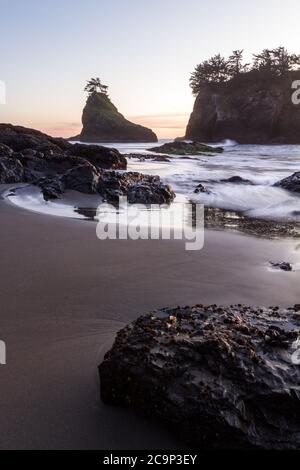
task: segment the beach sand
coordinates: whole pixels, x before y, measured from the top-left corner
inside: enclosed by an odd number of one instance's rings
[[[1,233],[0,238],[1,279],[0,286],[0,339],[7,343],[7,365],[0,367],[0,448],[8,449],[154,449],[183,447],[166,431],[129,411],[105,406],[100,402],[97,366],[111,345],[118,330],[141,314],[160,307],[201,303],[265,305],[293,305],[300,302],[300,271],[290,273],[268,270],[268,260],[300,262],[300,252],[297,241],[274,241],[219,231],[206,231],[204,249],[199,252],[187,252],[182,241],[100,241],[96,238],[95,223],[38,214],[27,211],[0,200]]]

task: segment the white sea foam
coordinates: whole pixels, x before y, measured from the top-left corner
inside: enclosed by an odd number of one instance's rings
[[[169,156],[170,162],[128,160],[128,170],[158,175],[166,182],[171,184],[177,194],[176,201],[187,200],[203,203],[208,206],[244,212],[247,216],[267,218],[300,220],[300,195],[272,186],[278,181],[300,170],[300,146],[284,145],[269,146],[255,145],[239,145],[235,142],[229,140],[215,145],[224,146],[224,154],[193,156],[189,159],[179,156]],[[13,196],[14,202],[32,209],[53,214],[65,215],[75,217],[71,201],[54,202],[44,203],[42,197],[36,192]],[[106,146],[118,148],[122,153],[147,153],[147,148],[154,146],[147,144],[105,144]],[[235,184],[220,182],[233,176],[238,176],[250,182],[249,184]],[[211,192],[209,194],[201,193],[195,195],[194,190],[200,182]],[[91,199],[82,202],[81,206],[94,207]]]

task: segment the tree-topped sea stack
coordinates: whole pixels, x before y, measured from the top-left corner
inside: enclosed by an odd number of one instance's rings
[[[90,143],[101,142],[157,142],[157,137],[151,129],[133,123],[127,120],[118,110],[111,101],[107,93],[107,86],[103,85],[98,78],[89,81],[85,90],[89,95],[83,112],[82,119],[83,128],[81,134],[72,139]]]
[[[291,87],[295,81],[300,80],[300,56],[289,53],[282,47],[272,50],[266,49],[260,54],[254,56],[253,64],[243,64],[243,51],[234,51],[230,58],[226,59],[218,55],[198,65],[192,75],[190,81],[193,93],[196,97],[195,105],[186,130],[186,139],[207,142],[218,142],[228,138],[243,144],[300,144],[300,105],[293,104],[292,95],[296,90]]]

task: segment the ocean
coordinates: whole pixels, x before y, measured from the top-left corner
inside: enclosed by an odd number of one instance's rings
[[[170,183],[177,195],[176,202],[186,201],[204,204],[208,208],[217,208],[229,211],[235,211],[248,218],[252,218],[300,222],[300,195],[274,186],[276,182],[300,170],[300,145],[240,145],[231,141],[227,141],[212,145],[224,147],[224,153],[220,154],[192,156],[180,156],[170,155],[167,162],[153,161],[147,159],[143,161],[137,158],[128,159],[128,171],[137,171],[142,173],[159,175],[165,183]],[[25,208],[54,215],[85,218],[84,209],[90,209],[99,205],[99,197],[84,195],[75,197],[70,191],[61,201],[45,202],[38,189],[22,185],[16,192],[6,195],[12,202]],[[116,148],[122,153],[129,154],[150,154],[146,149],[154,145],[144,144],[106,144],[105,146]],[[195,189],[200,182],[207,189],[207,193],[195,193]],[[243,182],[231,183],[225,181],[236,176],[243,178]],[[159,141],[158,146],[168,141]],[[78,204],[82,210],[78,212]]]

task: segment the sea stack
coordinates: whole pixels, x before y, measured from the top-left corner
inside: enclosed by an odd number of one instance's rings
[[[82,142],[96,143],[101,142],[111,142],[115,143],[122,142],[157,142],[157,137],[152,130],[129,121],[119,112],[106,93],[99,92],[95,91],[89,95],[83,112],[82,119],[83,128],[81,134],[71,140],[79,140]]]
[[[300,105],[293,104],[292,97],[294,91],[291,86],[296,80],[300,80],[300,71],[290,72],[285,78],[271,77],[267,74],[252,71],[240,75],[225,83],[206,84],[201,89],[197,97],[186,131],[186,139],[207,142],[218,142],[228,139],[234,140],[242,144],[300,144]]]

